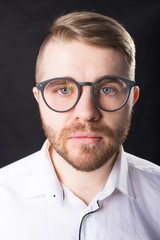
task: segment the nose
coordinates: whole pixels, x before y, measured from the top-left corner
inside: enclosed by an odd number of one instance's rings
[[[92,122],[96,121],[100,119],[100,111],[93,101],[91,94],[90,88],[92,87],[88,86],[84,86],[80,88],[82,90],[80,98],[78,102],[74,108],[73,110],[74,112],[74,118],[77,120],[88,122]]]

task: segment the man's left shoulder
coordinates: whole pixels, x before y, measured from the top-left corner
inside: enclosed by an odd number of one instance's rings
[[[134,169],[137,170],[148,173],[155,175],[153,174],[160,176],[160,166],[159,166],[156,164],[147,160],[125,152],[125,154],[128,164],[129,167]]]
[[[160,166],[157,165],[149,161],[136,156],[125,152],[125,154],[128,164],[129,172],[133,183],[138,183],[138,187],[140,188],[145,186],[149,188],[152,192],[152,189],[155,193],[156,189],[159,194],[160,192]]]

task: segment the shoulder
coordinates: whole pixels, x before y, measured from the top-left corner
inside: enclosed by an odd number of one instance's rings
[[[0,180],[2,180],[6,178],[14,177],[14,176],[31,170],[38,160],[39,159],[40,151],[36,152],[15,162],[8,165],[0,169]]]
[[[150,173],[151,175],[155,175],[160,176],[160,166],[157,165],[149,161],[144,159],[131,154],[125,152],[125,154],[128,164],[129,168],[131,168],[136,171],[137,169],[137,171],[141,171],[143,173]]]
[[[2,204],[3,202],[4,206],[6,206],[5,202],[7,201],[12,202],[13,200],[16,201],[17,199],[21,199],[24,195],[27,189],[28,184],[29,184],[38,162],[40,158],[39,151],[35,153],[30,155],[11,164],[7,166],[0,169],[0,195],[4,197],[0,199],[0,203]]]
[[[153,194],[157,195],[158,199],[160,196],[160,166],[157,165],[151,162],[133,155],[128,153],[125,153],[126,159],[127,159],[129,172],[132,183],[132,184],[137,191],[146,194],[144,195],[149,194],[153,193]]]

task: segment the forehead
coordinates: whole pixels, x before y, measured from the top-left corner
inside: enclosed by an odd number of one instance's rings
[[[112,75],[122,77],[127,77],[126,75],[127,65],[122,54],[118,51],[112,48],[103,48],[95,46],[88,45],[74,40],[70,41],[61,41],[55,40],[57,41],[50,41],[47,45],[44,52],[41,62],[40,71],[41,81],[43,81],[51,78],[60,77],[69,77],[73,78],[78,81],[94,81],[98,78],[107,75]]]

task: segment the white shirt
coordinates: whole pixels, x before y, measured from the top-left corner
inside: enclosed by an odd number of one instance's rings
[[[40,151],[10,165],[0,170],[0,240],[160,240],[160,168],[154,164],[126,153],[122,150],[121,156],[117,160],[112,170],[105,187],[94,199],[87,207],[84,202],[77,197],[66,187],[61,185],[58,180],[52,165],[48,150],[50,143],[46,142]]]

